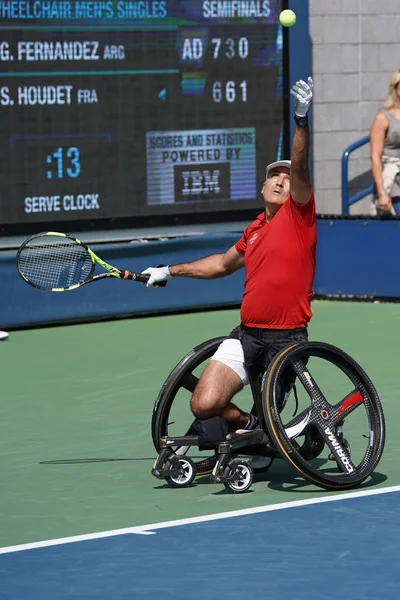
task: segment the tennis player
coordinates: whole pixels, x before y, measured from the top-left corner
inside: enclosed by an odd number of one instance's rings
[[[313,97],[313,82],[310,76],[307,81],[297,81],[290,91],[294,98],[295,120],[296,124],[291,151],[291,160],[281,160],[268,165],[261,193],[264,200],[264,210],[245,230],[239,241],[224,254],[211,255],[193,262],[145,270],[150,276],[147,286],[151,287],[175,277],[210,279],[226,276],[244,267],[246,272],[245,286],[241,308],[241,323],[219,347],[202,374],[191,399],[191,409],[196,419],[222,418],[228,425],[230,430],[259,428],[257,417],[241,410],[232,402],[233,396],[249,383],[249,377],[256,379],[264,372],[273,358],[286,347],[307,340],[307,326],[312,315],[310,304],[314,279],[317,232],[316,227],[316,211],[309,170],[309,143],[308,112]]]

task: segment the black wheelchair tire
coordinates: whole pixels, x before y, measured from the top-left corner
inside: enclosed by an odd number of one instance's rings
[[[380,460],[384,449],[385,439],[385,421],[380,399],[376,390],[370,379],[361,367],[353,358],[337,347],[321,342],[306,342],[298,345],[291,346],[281,352],[271,363],[262,380],[262,388],[263,410],[269,433],[274,443],[281,454],[303,477],[316,485],[325,489],[342,490],[358,487],[373,472]],[[317,471],[301,454],[301,448],[290,440],[286,434],[285,429],[280,417],[280,406],[277,392],[279,379],[283,371],[295,357],[302,353],[325,359],[332,363],[340,369],[351,379],[357,380],[364,391],[363,397],[370,424],[374,434],[372,447],[368,449],[363,459],[357,467],[354,474],[346,473],[335,475],[331,475]]]

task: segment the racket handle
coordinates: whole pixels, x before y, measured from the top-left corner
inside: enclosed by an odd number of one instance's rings
[[[128,271],[123,271],[123,275],[122,278],[126,280],[132,280],[137,281],[141,283],[146,284],[150,278],[149,274],[136,273]],[[165,287],[167,282],[165,281],[156,285],[156,287]]]

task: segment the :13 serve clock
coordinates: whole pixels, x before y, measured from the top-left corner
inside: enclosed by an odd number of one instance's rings
[[[53,153],[46,156],[46,160],[48,167],[46,174],[47,179],[63,179],[65,176],[73,179],[78,178],[81,173],[81,155],[79,149],[75,146],[71,146],[67,148],[60,146]]]

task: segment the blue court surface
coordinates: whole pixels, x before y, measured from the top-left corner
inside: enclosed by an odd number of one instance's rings
[[[373,599],[397,600],[400,592],[399,574],[400,520],[400,486],[344,494],[146,526],[0,549],[0,596],[1,600],[108,599],[152,600],[160,598],[172,598],[179,600],[230,598],[237,599],[287,599],[314,600],[337,599],[350,600]]]

